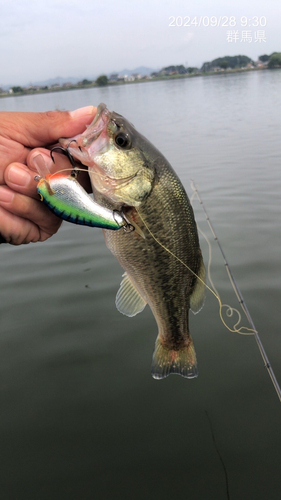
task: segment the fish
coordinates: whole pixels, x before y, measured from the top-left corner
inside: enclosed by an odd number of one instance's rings
[[[105,241],[108,248],[120,263],[125,272],[116,296],[116,306],[120,312],[130,317],[134,316],[143,310],[148,303],[156,321],[158,330],[152,361],[151,372],[154,379],[162,379],[171,374],[177,374],[187,378],[195,378],[198,374],[197,361],[193,340],[189,329],[189,309],[196,313],[203,307],[205,294],[205,271],[193,209],[181,181],[167,160],[126,118],[115,112],[110,112],[104,104],[100,104],[94,119],[84,132],[72,138],[60,138],[59,143],[78,161],[88,167],[95,201],[110,210],[117,210],[122,212],[136,230],[128,232],[104,230]]]

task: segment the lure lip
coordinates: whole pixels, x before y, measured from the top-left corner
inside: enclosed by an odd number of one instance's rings
[[[42,154],[37,154],[33,159],[33,161],[39,175],[40,179],[45,177],[50,174],[50,170],[46,164],[45,162]],[[34,180],[38,180],[38,176],[37,174],[34,178]]]

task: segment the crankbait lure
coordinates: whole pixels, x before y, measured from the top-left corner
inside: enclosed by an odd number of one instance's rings
[[[37,169],[42,176],[35,176],[35,180],[38,180],[37,188],[41,201],[47,205],[50,210],[63,220],[77,224],[106,229],[117,230],[123,227],[125,231],[132,231],[134,228],[125,217],[123,213],[116,210],[112,211],[96,203],[88,194],[76,179],[75,169],[70,175],[66,176],[59,173],[55,174],[51,174],[47,168],[41,155],[36,156]]]

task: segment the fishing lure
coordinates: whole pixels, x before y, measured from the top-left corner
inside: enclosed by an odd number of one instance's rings
[[[36,156],[37,169],[41,175],[34,178],[38,181],[37,187],[37,191],[42,202],[47,205],[50,210],[62,219],[76,224],[113,230],[119,230],[122,226],[125,231],[132,231],[134,228],[125,217],[123,213],[116,210],[112,211],[96,203],[88,194],[76,179],[77,175],[73,169],[71,175],[66,176],[61,173],[51,174],[47,168],[41,155]]]

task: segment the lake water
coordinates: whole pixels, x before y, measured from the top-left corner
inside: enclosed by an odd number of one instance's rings
[[[106,247],[101,230],[82,227],[64,223],[58,234],[45,243],[16,247],[1,244],[0,363],[1,500],[160,499],[279,500],[281,493],[280,461],[281,457],[280,404],[253,338],[228,332],[219,320],[217,300],[208,292],[204,309],[190,320],[199,364],[199,379],[188,380],[173,376],[157,382],[150,375],[151,358],[157,331],[156,324],[149,308],[133,319],[117,313],[114,300],[123,272]],[[281,262],[280,250],[281,70],[275,70],[156,82],[1,99],[0,110],[42,111],[52,109],[72,109],[102,102],[130,120],[169,160],[191,196],[190,180],[195,181],[277,377],[281,384],[280,278]],[[230,285],[220,252],[212,239],[212,277],[224,301],[237,307],[237,301]],[[200,204],[194,201],[195,214],[200,227],[212,238]],[[202,240],[204,260],[208,260],[207,244]]]

